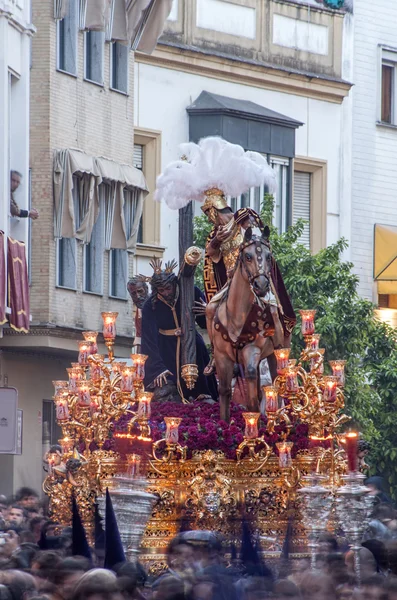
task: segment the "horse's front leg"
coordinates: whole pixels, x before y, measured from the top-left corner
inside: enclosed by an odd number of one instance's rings
[[[220,415],[221,419],[227,422],[230,422],[230,406],[232,391],[232,383],[234,363],[227,355],[228,354],[218,353],[215,348],[215,360],[219,383],[218,390],[219,388]]]
[[[242,356],[244,365],[245,377],[247,385],[248,397],[248,409],[252,412],[259,412],[258,380],[259,374],[259,365],[262,353],[260,348],[252,345],[247,345],[242,351]]]

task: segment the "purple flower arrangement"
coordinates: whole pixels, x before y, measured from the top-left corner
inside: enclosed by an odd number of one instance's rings
[[[207,449],[220,450],[230,459],[236,459],[236,449],[243,440],[245,426],[243,412],[248,411],[245,407],[235,404],[231,404],[231,419],[229,424],[220,419],[219,404],[210,404],[200,401],[196,401],[190,404],[152,402],[152,412],[149,422],[151,429],[151,435],[153,442],[164,438],[165,428],[164,417],[178,417],[183,418],[179,427],[179,443],[188,448],[188,457],[191,457],[193,452]],[[132,437],[136,433],[136,439],[118,439],[117,434],[127,432],[130,416],[126,414],[114,424],[115,442],[115,449],[122,454],[134,452],[142,452],[143,448],[150,452],[150,445],[139,440],[139,427],[131,430]],[[295,457],[298,451],[309,448],[308,426],[298,422],[293,425],[288,439],[294,443],[291,456]],[[259,436],[263,436],[267,444],[272,447],[277,455],[276,443],[280,441],[287,431],[284,425],[276,427],[274,433],[270,435],[266,431],[266,416],[261,416],[259,422]]]

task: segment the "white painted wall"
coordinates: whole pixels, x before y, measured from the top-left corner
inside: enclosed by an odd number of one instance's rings
[[[346,169],[350,172],[351,166],[348,160],[341,163],[341,141],[344,134],[344,122],[343,109],[341,105],[244,85],[147,65],[136,63],[135,80],[135,126],[162,131],[162,167],[179,157],[177,150],[180,143],[188,141],[188,117],[186,109],[198,96],[203,90],[230,97],[252,101],[304,123],[296,132],[296,155],[318,159],[326,160],[328,164],[328,196],[327,243],[333,243],[345,232],[339,216],[340,212],[341,184]],[[178,258],[178,232],[177,213],[162,205],[161,212],[161,245],[166,246],[166,259]],[[142,261],[137,268],[138,272],[148,272],[148,267]],[[348,197],[344,197],[344,210],[347,210]]]
[[[393,0],[377,0],[376,5],[370,0],[361,0],[354,5],[354,28],[355,32],[354,59],[353,120],[353,184],[352,207],[352,256],[355,271],[360,277],[360,292],[365,298],[376,299],[375,286],[373,280],[373,232],[375,223],[397,225],[397,129],[377,125],[378,111],[378,93],[380,78],[378,44],[387,45],[397,49],[397,3]]]

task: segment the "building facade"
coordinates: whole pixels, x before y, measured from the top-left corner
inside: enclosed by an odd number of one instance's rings
[[[32,42],[31,71],[30,158],[29,163],[29,109],[23,114],[26,124],[23,152],[13,145],[11,150],[12,166],[25,174],[29,173],[31,202],[38,210],[40,216],[31,226],[30,281],[30,331],[23,335],[5,327],[3,331],[1,365],[3,384],[19,388],[19,407],[23,412],[23,452],[21,456],[0,456],[0,472],[5,473],[3,493],[9,493],[22,484],[40,488],[43,476],[43,443],[58,443],[59,429],[55,423],[52,380],[67,379],[66,368],[77,359],[77,344],[83,330],[102,331],[101,311],[118,311],[116,356],[130,357],[133,328],[132,309],[126,287],[127,280],[135,271],[137,241],[142,239],[138,252],[150,255],[161,253],[155,231],[139,230],[143,203],[148,208],[152,202],[142,170],[140,137],[134,148],[134,54],[127,45],[116,42],[108,31],[85,31],[84,1],[76,0],[60,3],[37,0],[33,4],[32,19],[38,31]],[[20,192],[27,198],[26,176]],[[22,64],[29,74],[29,53]],[[0,27],[10,26],[0,18]],[[105,347],[100,342],[99,351],[105,352]]]
[[[397,246],[397,180],[394,166],[395,154],[397,150],[397,91],[396,83],[397,51],[397,33],[394,26],[397,16],[397,5],[391,0],[381,0],[376,3],[376,13],[372,2],[367,0],[354,3],[354,64],[353,119],[352,221],[351,256],[355,271],[359,277],[359,290],[362,296],[373,301],[381,307],[381,317],[397,326],[397,270],[396,266]]]
[[[175,0],[163,35],[154,53],[148,57],[137,52],[135,60],[135,133],[161,138],[161,163],[165,165],[178,158],[178,144],[210,135],[221,135],[229,141],[265,154],[276,172],[278,183],[275,222],[283,230],[300,216],[309,222],[301,239],[315,252],[343,236],[350,239],[351,140],[349,134],[351,123],[350,93],[352,72],[349,54],[352,46],[352,15],[345,10],[336,10],[315,1],[267,0],[230,1],[224,0]],[[178,257],[178,231],[177,214],[161,205],[161,244],[168,259]],[[251,190],[249,194],[230,201],[235,208],[249,204],[258,210],[264,190]],[[141,260],[140,271],[148,267]]]

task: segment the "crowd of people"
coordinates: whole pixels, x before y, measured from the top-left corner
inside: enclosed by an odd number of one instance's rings
[[[285,542],[281,558],[265,562],[246,522],[242,522],[242,536],[240,549],[223,543],[221,537],[214,532],[182,531],[172,540],[167,551],[167,569],[155,575],[146,572],[139,562],[120,562],[107,569],[102,568],[104,555],[93,550],[90,557],[76,554],[72,527],[61,527],[46,517],[46,508],[36,492],[28,488],[21,488],[11,500],[0,495],[0,600],[261,600],[267,598],[282,600],[397,600],[397,512],[383,491],[380,480],[374,477],[368,484],[377,500],[369,527],[359,551],[362,581],[358,581],[353,552],[329,534],[324,534],[319,541],[316,569],[312,569],[309,558],[290,556]]]

